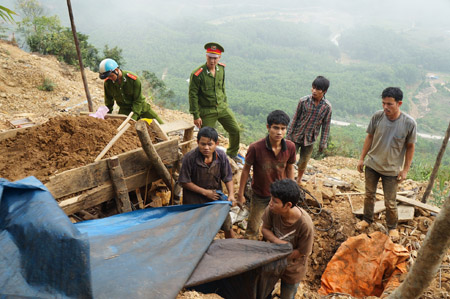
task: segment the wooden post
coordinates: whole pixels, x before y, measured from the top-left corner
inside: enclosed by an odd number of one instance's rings
[[[69,12],[70,22],[71,20],[71,27],[74,38],[78,59],[84,87],[88,103],[88,107],[90,112],[93,112],[93,106],[85,74],[81,54],[80,48],[75,25],[72,11],[71,2],[70,0],[67,0],[67,4]]]
[[[140,188],[136,188],[138,189],[135,189],[136,196],[138,201],[138,204],[140,209],[144,209],[145,208],[143,200],[141,195]]]
[[[138,135],[141,142],[142,147],[150,161],[151,165],[156,169],[157,173],[162,179],[168,188],[172,191],[172,180],[170,174],[157,153],[153,145],[148,132],[147,127],[147,121],[140,120],[136,122],[135,127]]]
[[[446,133],[435,163],[432,173],[431,173],[429,182],[421,201],[424,203],[426,203],[427,198],[429,195],[434,184],[434,181],[441,163],[442,158],[444,154],[449,140],[450,134],[450,123],[449,121],[449,125],[446,131]]]
[[[116,201],[118,210],[120,213],[132,211],[130,199],[129,198],[127,185],[126,185],[123,173],[118,157],[114,156],[107,160],[110,176],[113,183],[114,190],[116,194]]]
[[[388,298],[391,299],[418,298],[427,288],[435,277],[438,270],[447,252],[450,245],[450,197],[448,197],[444,203],[440,212],[437,216],[432,226],[428,232],[418,252],[417,258],[402,283]]]

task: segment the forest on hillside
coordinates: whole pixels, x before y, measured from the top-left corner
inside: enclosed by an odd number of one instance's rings
[[[124,69],[136,71],[148,81],[148,98],[165,107],[188,111],[188,79],[191,72],[205,61],[203,46],[207,41],[217,41],[226,48],[221,61],[226,64],[226,85],[229,104],[235,113],[242,129],[243,142],[247,144],[265,135],[265,117],[273,109],[282,109],[292,116],[299,98],[310,93],[311,83],[318,74],[330,78],[331,84],[327,96],[333,107],[333,119],[359,124],[366,126],[371,115],[381,108],[380,94],[387,86],[399,86],[405,93],[402,109],[416,118],[419,132],[443,135],[449,121],[450,101],[450,55],[450,35],[446,12],[450,12],[448,2],[436,0],[424,7],[405,1],[400,1],[394,5],[388,1],[380,1],[375,7],[371,1],[349,1],[337,4],[324,0],[316,1],[314,5],[307,1],[251,1],[244,3],[234,0],[216,4],[196,0],[186,3],[177,0],[165,1],[134,1],[132,6],[100,0],[93,2],[80,1],[72,3],[76,24],[85,47],[84,55],[93,70],[102,57],[114,55]],[[54,0],[6,0],[12,9],[17,9],[20,3],[34,3],[42,6],[42,20],[37,27],[44,34],[34,40],[58,43],[52,47],[42,46],[42,51],[65,49],[71,44],[66,2]],[[333,146],[327,154],[358,155],[365,134],[363,129],[352,126],[342,128],[333,126],[332,133]],[[440,142],[419,139],[416,161],[422,167],[431,167]],[[27,49],[27,41],[19,30],[17,37],[21,46]],[[446,155],[443,165],[450,166],[450,155]],[[25,21],[19,16],[18,27]],[[18,26],[8,26],[14,32]]]

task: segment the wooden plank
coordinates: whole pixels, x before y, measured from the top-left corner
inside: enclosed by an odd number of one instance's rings
[[[381,201],[376,201],[375,203],[374,210],[374,214],[382,212],[386,209],[384,201],[383,200]],[[363,207],[353,212],[356,215],[363,215],[364,213],[364,209]]]
[[[169,133],[181,130],[194,129],[194,124],[192,123],[190,123],[184,120],[176,120],[176,121],[168,123],[162,124],[160,126],[163,131],[167,133]]]
[[[56,199],[72,194],[97,187],[110,181],[109,171],[105,159],[79,168],[69,170],[56,175],[50,178],[49,182],[45,185]],[[143,149],[140,148],[135,150],[118,155],[120,164],[122,165],[123,172],[125,177],[132,175],[140,171],[146,170],[151,165]],[[163,163],[169,165],[178,160],[178,140],[176,139],[155,144],[155,148]]]
[[[106,114],[105,117],[105,119],[109,119],[107,118],[114,119],[120,119],[125,120],[127,117],[127,115],[121,114]],[[93,113],[95,112],[82,111],[78,114],[83,115],[88,115]],[[130,121],[135,122],[132,118]]]
[[[114,198],[115,195],[113,186],[111,182],[106,183],[93,189],[86,191],[80,195],[60,202],[59,205],[64,211],[68,215],[70,215],[77,212],[100,204]],[[135,190],[141,187],[146,185],[146,180],[148,180],[148,184],[159,179],[156,172],[147,173],[147,171],[142,171],[136,174],[125,178],[128,190]]]
[[[441,212],[440,211],[440,208],[427,204],[421,202],[416,200],[410,199],[406,197],[399,195],[397,195],[397,201],[399,201],[403,203],[417,207],[419,207],[423,209],[437,213]]]
[[[346,193],[336,193],[336,196],[356,195],[363,195],[366,193],[364,192],[348,192]],[[397,191],[397,195],[405,195],[410,196],[414,195],[414,191],[399,191],[398,193]],[[379,194],[384,195],[382,190],[378,188],[376,193]]]
[[[12,120],[7,120],[12,127],[15,128],[22,128],[32,126],[36,125],[35,124],[32,120],[27,117],[25,118],[18,119]]]
[[[413,206],[402,205],[398,205],[397,207],[398,211],[398,221],[405,221],[414,219],[414,215],[415,209]]]
[[[151,130],[156,134],[157,138],[158,138],[164,141],[169,140],[169,138],[166,133],[162,128],[160,124],[159,124],[157,120],[153,120],[150,125]]]
[[[26,130],[30,128],[28,127],[24,128],[21,128],[9,130],[5,131],[0,133],[0,141],[10,138],[14,138],[17,134],[18,133]]]
[[[140,190],[140,188],[136,188],[138,189],[135,189],[135,193],[138,201],[138,205],[140,209],[144,209],[145,208],[144,204]]]
[[[194,135],[193,131],[193,127],[188,129],[185,129],[184,133],[183,142],[191,141],[193,139]],[[191,145],[189,142],[189,144],[182,146],[182,148],[181,150],[183,154],[185,154],[191,150]]]
[[[429,210],[430,211],[438,213],[440,212],[440,209],[436,207],[429,205],[421,203],[420,201],[412,200],[408,198],[398,195],[397,196],[397,200],[403,203],[414,206]],[[375,204],[374,213],[379,213],[385,210],[384,201],[384,200],[380,201],[376,201]],[[363,208],[361,208],[353,212],[356,215],[363,215]],[[410,213],[411,209],[406,209],[402,208],[405,212],[405,216],[403,217],[409,217],[407,213]],[[398,207],[403,206],[405,205],[398,205]],[[414,210],[413,213],[414,215]],[[400,213],[399,216],[400,218]]]

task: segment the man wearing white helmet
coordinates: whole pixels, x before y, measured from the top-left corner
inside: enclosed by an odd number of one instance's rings
[[[123,114],[127,115],[131,112],[134,112],[132,117],[135,121],[141,118],[147,118],[156,119],[161,124],[163,122],[146,101],[142,94],[141,82],[137,75],[131,72],[120,69],[116,61],[112,59],[104,59],[99,66],[99,77],[104,80],[105,105],[108,107],[110,114],[113,110],[114,102],[119,106],[119,114]]]

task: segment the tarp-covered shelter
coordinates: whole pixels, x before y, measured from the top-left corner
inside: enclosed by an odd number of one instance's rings
[[[289,244],[281,245],[245,240],[217,240],[211,243],[229,211],[229,202],[218,202],[214,204],[177,206],[140,210],[99,219],[73,224],[59,206],[45,186],[33,176],[16,182],[0,179],[0,295],[45,298],[175,298],[183,287],[192,287],[203,291],[214,290],[228,298],[263,298],[268,294],[286,265],[286,256],[293,250]]]

